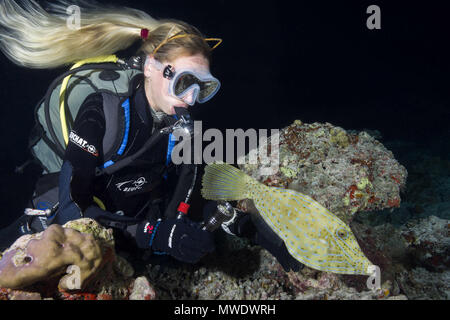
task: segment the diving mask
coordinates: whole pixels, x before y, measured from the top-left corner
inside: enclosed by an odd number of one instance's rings
[[[210,72],[202,72],[191,69],[182,69],[175,71],[171,65],[163,66],[163,64],[156,60],[152,59],[153,64],[157,66],[163,72],[163,76],[169,80],[169,94],[184,101],[185,97],[192,92],[192,98],[189,102],[185,102],[190,105],[194,105],[195,101],[199,103],[204,103],[211,99],[218,91],[221,85],[219,80],[213,76]]]
[[[211,99],[218,91],[220,87],[220,81],[214,77],[209,73],[201,73],[188,69],[182,69],[175,73],[169,85],[169,94],[183,100],[185,96],[192,92],[193,97],[189,105],[193,105],[196,101],[200,103],[204,103]],[[170,65],[165,68],[170,68]]]

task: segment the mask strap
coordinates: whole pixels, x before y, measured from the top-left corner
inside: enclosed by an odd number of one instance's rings
[[[221,44],[223,40],[220,38],[205,38],[204,40],[207,42],[213,41],[217,41],[217,43],[210,49],[213,50]]]
[[[153,53],[154,56],[158,50],[164,45],[170,41],[180,38],[187,37],[199,37],[198,35],[190,34],[183,34],[179,35],[176,35],[166,39],[159,44],[154,50]],[[209,50],[213,50],[221,44],[223,40],[219,38],[203,38],[203,40],[207,42],[212,41],[217,41],[217,43]]]

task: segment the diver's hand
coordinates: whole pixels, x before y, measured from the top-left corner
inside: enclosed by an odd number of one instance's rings
[[[13,242],[23,235],[28,234],[32,234],[33,232],[30,225],[31,225],[32,217],[25,215],[23,215],[14,222],[6,228],[0,230],[0,252],[6,249],[13,244]]]
[[[213,252],[215,249],[212,233],[202,230],[199,224],[191,221],[184,217],[180,219],[170,219],[158,222],[153,225],[140,224],[140,228],[154,232],[153,240],[151,239],[151,248],[155,251],[164,252],[169,254],[178,260],[190,263],[197,263],[202,257],[208,253]]]
[[[25,214],[20,217],[14,222],[6,228],[0,230],[0,251],[4,250],[14,243],[15,239],[16,240],[23,235],[36,233],[44,231],[47,227],[47,217],[30,216]]]

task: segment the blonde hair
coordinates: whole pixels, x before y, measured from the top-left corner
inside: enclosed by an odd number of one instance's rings
[[[194,27],[184,22],[176,20],[157,20],[141,10],[124,7],[116,7],[83,1],[77,1],[73,3],[63,0],[48,4],[48,9],[44,10],[35,0],[25,0],[21,5],[11,0],[2,0],[0,4],[0,49],[10,60],[19,65],[31,68],[54,68],[73,63],[80,60],[96,56],[112,54],[127,48],[140,39],[142,29],[148,29],[148,37],[144,40],[139,52],[147,55],[151,54],[162,42],[178,34],[188,34],[193,36],[176,38],[163,44],[154,55],[155,59],[162,61],[171,61],[175,58],[184,55],[201,54],[210,60],[210,48],[200,31]],[[67,21],[69,17],[66,11],[71,4],[75,4],[80,8],[80,29],[69,28]]]

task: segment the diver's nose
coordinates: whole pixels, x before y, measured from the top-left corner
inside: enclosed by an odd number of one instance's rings
[[[186,103],[191,106],[194,105],[196,98],[196,91],[194,87],[193,89],[188,92],[183,98],[182,100]]]

